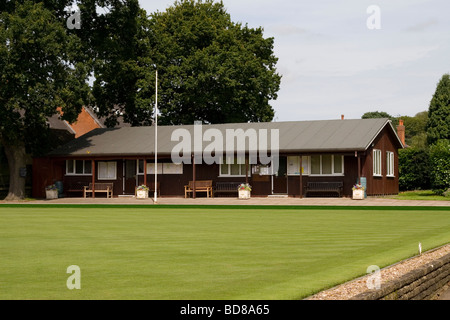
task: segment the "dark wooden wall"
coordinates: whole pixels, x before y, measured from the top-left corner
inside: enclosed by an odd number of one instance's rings
[[[62,181],[64,177],[65,164],[65,160],[53,160],[50,158],[33,158],[32,171],[32,197],[37,198],[45,198],[46,194],[45,191],[45,187],[53,184],[57,181]]]
[[[387,127],[385,127],[378,137],[374,141],[372,146],[367,150],[365,155],[362,159],[362,176],[367,177],[367,195],[383,195],[398,194],[399,190],[398,151],[398,144],[397,139]],[[381,150],[382,177],[373,177],[373,149]],[[386,154],[387,150],[394,153],[394,177],[387,177],[386,174],[387,163]]]

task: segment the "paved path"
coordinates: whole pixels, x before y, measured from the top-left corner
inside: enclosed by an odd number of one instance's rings
[[[450,201],[432,201],[410,200],[401,200],[382,198],[369,198],[362,200],[353,200],[349,198],[302,198],[258,197],[253,197],[247,200],[243,200],[235,198],[199,198],[195,199],[189,198],[157,198],[157,204],[194,205],[281,205],[312,206],[316,205],[321,206],[431,206],[450,207]],[[126,204],[139,205],[137,204],[149,205],[154,204],[153,198],[145,199],[137,199],[133,197],[118,197],[110,199],[96,197],[98,198],[62,198],[51,200],[15,201],[6,202],[1,200],[0,203],[17,203],[40,204]]]

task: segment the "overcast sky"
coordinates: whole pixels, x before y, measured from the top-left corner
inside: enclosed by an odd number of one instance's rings
[[[303,0],[223,0],[232,21],[246,23],[251,27],[264,27],[266,37],[275,37],[275,54],[279,59],[277,66],[278,72],[283,76],[278,99],[271,103],[275,110],[275,121],[338,119],[343,113],[347,119],[359,118],[367,111],[385,111],[395,116],[402,115],[414,116],[418,112],[428,110],[430,100],[442,75],[450,72],[450,0]],[[148,13],[163,11],[173,4],[174,0],[140,0],[140,4]],[[380,29],[368,29],[367,20],[373,25],[374,11],[366,12],[370,5],[376,5],[380,10]]]

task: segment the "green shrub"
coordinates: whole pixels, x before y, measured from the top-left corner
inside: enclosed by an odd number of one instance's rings
[[[450,198],[450,187],[448,190],[443,193],[443,196],[446,197]]]
[[[416,148],[413,147],[399,150],[399,190],[406,191],[422,189],[430,189],[430,168],[429,155],[426,149]]]
[[[443,195],[450,187],[450,141],[446,139],[439,141],[430,147],[430,173],[431,187],[436,194]]]

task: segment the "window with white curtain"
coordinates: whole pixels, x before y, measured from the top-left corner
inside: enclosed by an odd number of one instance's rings
[[[114,161],[110,161],[106,162],[98,162],[98,179],[101,180],[116,180],[117,178],[117,163]]]

